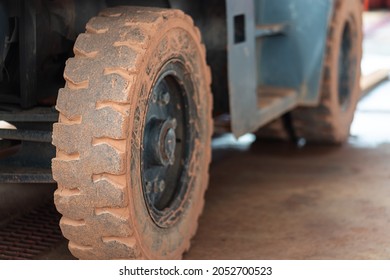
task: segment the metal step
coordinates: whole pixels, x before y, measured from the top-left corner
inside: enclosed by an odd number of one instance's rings
[[[261,125],[252,130],[254,131],[260,127],[281,116],[292,109],[296,107],[298,103],[298,94],[294,89],[277,87],[269,86],[261,86],[257,88],[257,99],[256,118],[254,122]],[[231,117],[228,113],[214,118],[214,134],[222,133],[231,132]]]
[[[261,86],[257,88],[258,110],[258,119],[261,126],[279,117],[285,113],[297,106],[298,100],[298,95],[295,89],[268,86]]]
[[[0,106],[0,120],[12,122],[56,122],[58,119],[58,113],[54,107],[36,107],[32,109],[24,110],[18,107],[14,106]]]
[[[14,140],[19,140],[37,142],[51,143],[52,139],[52,132],[50,131],[29,130],[7,129],[0,129],[0,137],[1,139]]]
[[[56,183],[53,179],[52,174],[50,169],[36,168],[31,168],[23,167],[1,166],[0,179],[0,183]]]
[[[260,25],[257,25],[255,29],[255,37],[265,37],[272,36],[283,35],[286,33],[287,29],[287,24],[281,23],[277,23],[279,24]]]

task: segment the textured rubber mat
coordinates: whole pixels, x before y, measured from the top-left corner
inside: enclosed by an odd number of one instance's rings
[[[52,202],[36,209],[21,217],[11,221],[11,222],[0,228],[0,259],[7,260],[20,260],[33,259],[51,249],[63,239],[59,226],[60,215],[56,210]]]

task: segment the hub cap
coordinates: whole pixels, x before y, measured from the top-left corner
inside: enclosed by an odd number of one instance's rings
[[[151,216],[155,223],[161,227],[167,227],[173,224],[180,216],[180,208],[184,202],[188,188],[187,171],[191,148],[191,137],[188,106],[189,102],[186,92],[191,88],[191,84],[188,75],[184,75],[185,69],[182,63],[176,61],[172,61],[165,66],[161,72],[152,90],[148,101],[148,105],[145,122],[145,129],[143,137],[143,149],[141,154],[142,178],[143,189],[146,205]]]

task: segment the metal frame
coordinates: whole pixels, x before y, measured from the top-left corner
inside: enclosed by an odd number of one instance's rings
[[[266,123],[278,117],[299,105],[313,106],[317,104],[319,99],[319,90],[329,22],[333,5],[333,0],[320,0],[316,1],[306,0],[280,0],[276,1],[268,0],[244,0],[240,1],[226,0],[226,5],[228,33],[228,72],[231,124],[233,133],[237,136],[254,131]],[[236,31],[235,17],[244,15],[245,19],[244,27],[245,41],[235,42]],[[274,102],[269,102],[269,106],[261,106],[261,100],[265,96],[270,100],[269,95],[274,96]],[[275,87],[279,93],[284,88],[284,93],[278,97],[263,90],[264,86],[274,92]]]
[[[256,130],[261,126],[300,105],[314,105],[318,102],[323,60],[325,49],[328,25],[333,5],[333,0],[277,0],[201,0],[197,1],[163,0],[144,1],[140,0],[90,0],[80,1],[72,0],[64,1],[63,14],[57,27],[65,23],[60,21],[69,14],[74,15],[74,23],[65,24],[64,30],[52,30],[39,21],[39,4],[48,0],[7,0],[8,4],[12,3],[12,16],[20,17],[19,47],[20,79],[20,91],[12,95],[3,95],[0,91],[0,99],[8,103],[18,103],[18,106],[0,106],[0,119],[13,123],[19,130],[2,130],[1,136],[10,139],[21,140],[21,149],[19,153],[0,161],[0,167],[11,166],[18,174],[10,173],[5,178],[9,181],[25,181],[29,178],[33,181],[52,181],[51,177],[46,174],[50,167],[50,160],[55,154],[54,148],[49,143],[52,122],[56,121],[57,115],[51,108],[27,110],[21,110],[20,106],[24,108],[35,106],[41,92],[38,61],[41,57],[37,55],[42,38],[53,33],[63,34],[82,32],[86,21],[102,7],[116,5],[147,5],[147,6],[180,8],[193,17],[196,25],[200,28],[207,51],[207,59],[213,73],[214,117],[230,115],[231,129],[236,136]],[[21,176],[30,170],[32,166],[42,168],[31,172],[32,176]],[[51,16],[49,8],[42,17]]]

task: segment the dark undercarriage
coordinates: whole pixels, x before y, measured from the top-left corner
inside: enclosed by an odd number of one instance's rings
[[[53,182],[50,169],[51,158],[55,157],[55,150],[51,143],[52,124],[58,120],[58,114],[54,107],[57,99],[58,89],[64,86],[63,72],[66,60],[73,55],[73,46],[78,34],[84,32],[86,23],[104,8],[123,5],[146,6],[181,9],[192,16],[196,24],[201,30],[203,39],[207,47],[208,63],[211,67],[213,76],[214,114],[219,115],[226,113],[229,107],[227,84],[226,27],[225,2],[220,0],[206,1],[195,1],[157,0],[150,1],[128,0],[85,0],[81,1],[69,0],[40,0],[28,1],[22,0],[14,1],[9,0],[0,2],[0,120],[11,124],[15,128],[3,127],[0,132],[0,162],[0,182]],[[216,2],[212,6],[209,2]]]

